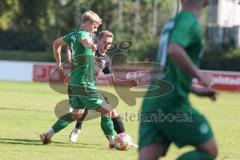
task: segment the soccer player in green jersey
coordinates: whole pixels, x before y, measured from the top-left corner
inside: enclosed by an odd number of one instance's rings
[[[94,75],[96,79],[98,75],[102,73],[106,76],[110,84],[118,86],[132,87],[136,87],[137,85],[137,81],[133,79],[127,80],[122,80],[118,79],[113,75],[111,65],[111,60],[107,52],[110,48],[112,44],[113,40],[113,35],[110,31],[106,30],[100,32],[97,42],[97,49],[95,53],[95,73]],[[77,122],[75,127],[71,133],[69,137],[69,140],[74,143],[77,141],[80,132],[82,127],[82,124],[88,113],[86,109],[83,115]],[[114,128],[114,129],[118,134],[120,133],[124,133],[125,129],[122,121],[120,117],[117,113],[116,109],[113,109],[111,113],[111,117],[113,122]],[[67,49],[67,53],[68,61],[71,65],[72,62],[71,57],[71,51],[69,47]],[[106,99],[107,101],[107,97],[105,97]]]
[[[182,6],[182,11],[172,19],[166,23],[163,29],[160,42],[160,46],[157,58],[157,63],[166,66],[170,71],[161,79],[167,81],[173,85],[173,90],[170,92],[155,98],[147,98],[148,92],[143,102],[141,110],[141,119],[139,133],[139,160],[156,160],[163,156],[165,156],[171,143],[175,144],[179,147],[190,145],[195,147],[195,150],[185,153],[176,159],[179,160],[212,160],[217,158],[217,145],[211,128],[206,118],[190,105],[188,96],[191,91],[200,96],[205,96],[214,100],[216,92],[209,87],[212,80],[197,68],[203,49],[203,40],[200,29],[198,19],[203,8],[208,4],[208,0],[181,0]],[[192,88],[192,77],[195,77],[205,88],[200,89]],[[151,85],[157,84],[157,80],[152,80]],[[142,115],[146,115],[143,120]]]
[[[93,42],[91,35],[96,32],[98,27],[101,23],[101,20],[97,14],[91,11],[88,11],[83,14],[81,23],[80,30],[68,34],[55,40],[53,44],[53,51],[55,56],[57,68],[61,73],[63,70],[61,60],[61,47],[68,45],[72,48],[72,71],[69,78],[69,104],[73,110],[71,113],[68,113],[59,118],[57,122],[50,128],[48,132],[41,134],[40,137],[43,143],[46,144],[50,143],[52,138],[54,134],[60,131],[66,127],[70,123],[80,118],[84,112],[85,108],[101,112],[102,117],[101,122],[101,126],[105,134],[109,141],[109,145],[113,145],[113,141],[114,129],[110,114],[113,107],[107,103],[102,95],[96,88],[94,81],[95,62],[94,53],[96,51],[96,47]]]

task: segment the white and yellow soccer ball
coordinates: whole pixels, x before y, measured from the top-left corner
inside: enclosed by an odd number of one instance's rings
[[[121,134],[116,135],[114,139],[114,145],[117,150],[120,150],[125,151],[129,149],[129,148],[134,146],[133,145],[132,139],[128,134],[124,133],[119,133]]]

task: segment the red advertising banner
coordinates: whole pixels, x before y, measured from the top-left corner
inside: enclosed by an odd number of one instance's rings
[[[216,71],[203,71],[207,73],[210,78],[211,76],[212,82],[212,86],[213,88],[218,90],[233,91],[240,91],[240,73],[236,72],[217,71]],[[195,79],[193,79],[193,85],[199,86],[199,84],[197,80]]]
[[[205,72],[211,77],[213,82],[212,86],[213,88],[218,90],[233,91],[240,91],[240,73],[238,72],[215,71],[203,71]],[[50,74],[51,76],[51,80],[57,81],[61,81],[61,76],[58,74],[51,74],[56,71],[56,68],[54,64],[46,64],[36,63],[35,65],[34,63],[33,74],[33,79],[34,81],[43,82],[48,82],[49,80]],[[149,84],[149,75],[149,71],[147,70],[134,70],[126,69],[117,68],[119,69],[114,69],[114,73],[117,78],[122,79],[129,79],[143,77],[141,81],[141,85],[145,85]],[[108,84],[108,82],[107,77],[104,77],[104,75],[100,75],[96,80],[97,85],[98,84]],[[66,74],[70,73],[70,67],[66,66],[68,67],[64,67],[64,71]],[[193,85],[198,86],[200,86],[197,80],[193,78]]]
[[[49,82],[49,78],[51,75],[51,81],[55,81],[57,82],[61,81],[62,76],[61,78],[60,74],[54,74],[52,73],[57,73],[56,70],[56,66],[53,64],[43,64],[39,63],[41,64],[34,64],[33,69],[33,81],[42,82]],[[64,73],[67,74],[71,72],[71,70],[69,66],[65,66],[64,69]]]

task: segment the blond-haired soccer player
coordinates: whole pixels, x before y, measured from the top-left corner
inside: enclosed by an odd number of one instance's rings
[[[81,118],[85,108],[96,111],[101,112],[102,117],[101,124],[103,130],[109,141],[109,145],[113,145],[113,138],[114,130],[113,123],[109,114],[113,107],[107,103],[102,95],[96,88],[94,81],[95,62],[94,55],[95,50],[96,52],[96,47],[93,42],[91,35],[98,30],[97,29],[102,22],[101,18],[97,14],[92,11],[88,11],[83,14],[80,28],[77,32],[72,32],[64,36],[57,39],[53,42],[53,50],[56,61],[56,66],[61,73],[63,70],[61,62],[61,47],[67,45],[71,46],[72,54],[72,71],[69,78],[69,104],[73,110],[71,113],[68,113],[59,118],[55,124],[50,128],[48,132],[41,134],[40,137],[43,143],[46,144],[50,143],[52,138],[54,134],[60,131],[66,127],[70,123],[77,119]]]
[[[112,44],[113,40],[113,33],[107,30],[103,30],[105,31],[101,31],[98,37],[97,45],[97,49],[95,53],[95,75],[94,73],[95,78],[101,73],[103,73],[107,78],[110,84],[118,86],[133,87],[137,86],[137,81],[132,79],[130,80],[120,80],[118,79],[112,74],[111,63],[110,57],[107,54],[107,52],[110,48]],[[114,128],[114,129],[118,134],[121,133],[125,132],[125,129],[122,121],[120,117],[117,113],[116,109],[112,109],[114,110],[111,113],[111,117],[113,122]],[[83,115],[77,122],[75,127],[71,133],[69,137],[70,141],[75,143],[81,130],[82,124],[88,112],[86,109]],[[72,52],[68,50],[67,49],[68,57],[72,57],[68,55]],[[72,60],[68,58],[68,61],[71,63]]]

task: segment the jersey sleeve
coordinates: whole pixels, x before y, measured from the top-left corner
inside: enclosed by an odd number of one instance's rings
[[[74,34],[74,32],[72,32],[68,34],[63,36],[63,41],[67,43],[69,45],[70,45],[72,41],[72,37]]]
[[[186,48],[191,45],[194,41],[195,30],[195,26],[197,26],[196,22],[193,18],[189,17],[187,18],[181,18],[175,25],[173,30],[172,30],[170,38],[169,43],[176,43],[180,45],[184,48]]]
[[[106,66],[102,71],[105,75],[110,76],[111,76],[112,71],[111,68],[111,62],[109,56],[107,59],[107,65]]]
[[[80,43],[83,39],[87,39],[90,43],[92,40],[92,39],[89,33],[84,31],[80,31],[78,35],[78,39]]]

